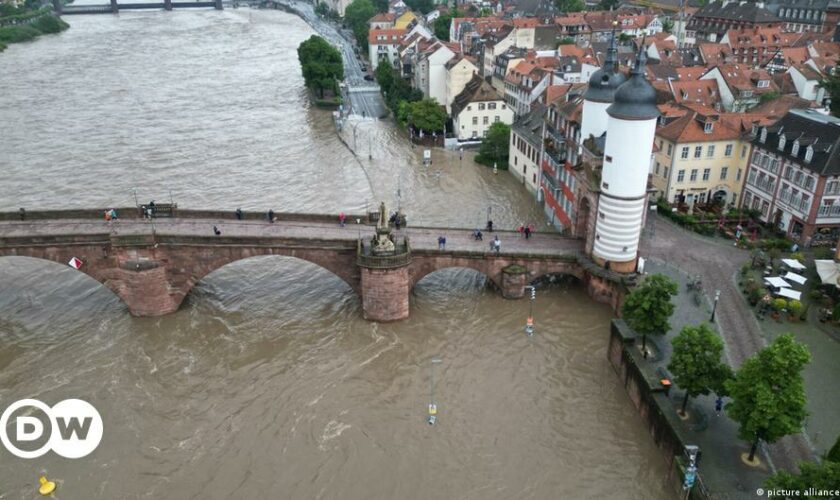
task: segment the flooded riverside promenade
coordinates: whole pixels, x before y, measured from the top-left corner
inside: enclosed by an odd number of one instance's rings
[[[30,498],[41,472],[59,481],[59,498],[158,498],[421,499],[670,498],[664,487],[665,464],[606,359],[610,309],[591,300],[573,279],[538,288],[535,336],[522,333],[529,303],[503,299],[477,271],[454,267],[430,273],[412,289],[410,318],[389,324],[364,321],[358,296],[341,278],[313,264],[289,257],[262,256],[233,262],[207,275],[192,289],[176,313],[154,318],[135,318],[111,291],[70,267],[30,258],[0,257],[0,407],[29,396],[53,404],[65,398],[81,398],[94,404],[104,419],[104,439],[89,457],[71,461],[52,454],[26,461],[0,450],[0,498]],[[0,210],[125,206],[172,199],[184,208],[315,213],[363,213],[383,201],[406,212],[409,225],[468,228],[483,223],[489,213],[497,226],[508,229],[530,221],[543,228],[539,206],[510,175],[474,165],[469,157],[434,149],[431,167],[390,122],[350,118],[339,141],[330,112],[310,107],[297,61],[296,46],[314,33],[301,19],[279,11],[197,10],[71,17],[68,32],[9,47],[0,57]],[[442,359],[435,369],[436,426],[425,424],[431,358]]]

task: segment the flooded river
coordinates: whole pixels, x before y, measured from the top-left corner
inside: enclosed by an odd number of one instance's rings
[[[315,265],[283,257],[261,257],[233,263],[209,275],[193,290],[178,313],[159,318],[132,318],[111,291],[66,266],[23,258],[0,258],[0,408],[27,396],[52,404],[70,397],[94,403],[103,417],[106,432],[99,448],[85,459],[67,460],[50,453],[37,460],[18,459],[0,448],[0,499],[32,498],[40,472],[59,481],[58,499],[161,498],[422,499],[666,498],[663,462],[605,358],[610,310],[589,300],[575,281],[564,281],[539,289],[535,310],[537,334],[529,339],[522,333],[528,302],[505,300],[485,285],[487,279],[471,270],[449,269],[430,274],[413,289],[410,319],[389,325],[362,321],[358,297],[342,280]],[[135,200],[175,201],[184,207],[314,212],[362,211],[382,200],[407,212],[409,223],[464,227],[482,223],[488,211],[498,226],[542,221],[533,199],[504,171],[497,175],[456,154],[435,150],[430,168],[390,122],[352,119],[337,138],[330,112],[309,106],[294,49],[313,32],[302,20],[280,11],[194,10],[69,17],[70,31],[10,47],[0,58],[0,210],[131,205]],[[440,410],[437,426],[423,421],[430,396],[430,359],[436,356],[434,395]]]

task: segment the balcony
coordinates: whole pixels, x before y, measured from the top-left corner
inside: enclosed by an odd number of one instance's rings
[[[559,187],[556,181],[553,177],[548,175],[543,170],[541,178],[542,180],[542,185],[543,185],[549,188],[551,193],[554,193]]]

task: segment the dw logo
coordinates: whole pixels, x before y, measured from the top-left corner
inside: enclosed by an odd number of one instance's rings
[[[0,415],[0,440],[10,453],[20,458],[28,459],[37,458],[47,453],[50,449],[62,457],[75,459],[86,456],[96,449],[103,437],[103,421],[98,411],[87,402],[79,399],[69,399],[61,401],[51,408],[41,401],[34,399],[25,399],[14,402]]]

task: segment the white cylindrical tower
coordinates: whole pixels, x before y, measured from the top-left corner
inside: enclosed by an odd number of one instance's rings
[[[589,81],[588,87],[585,93],[582,110],[580,144],[591,136],[598,137],[602,136],[607,130],[608,115],[607,110],[613,102],[615,93],[620,86],[626,81],[626,77],[618,70],[617,65],[615,41],[615,31],[613,30],[611,42],[602,68],[593,73]]]
[[[593,251],[593,256],[603,264],[609,262],[610,268],[619,272],[634,272],[646,206],[648,177],[657,119],[660,113],[656,105],[656,91],[644,77],[645,56],[643,45],[630,78],[616,91],[614,102],[608,109],[608,123]]]

